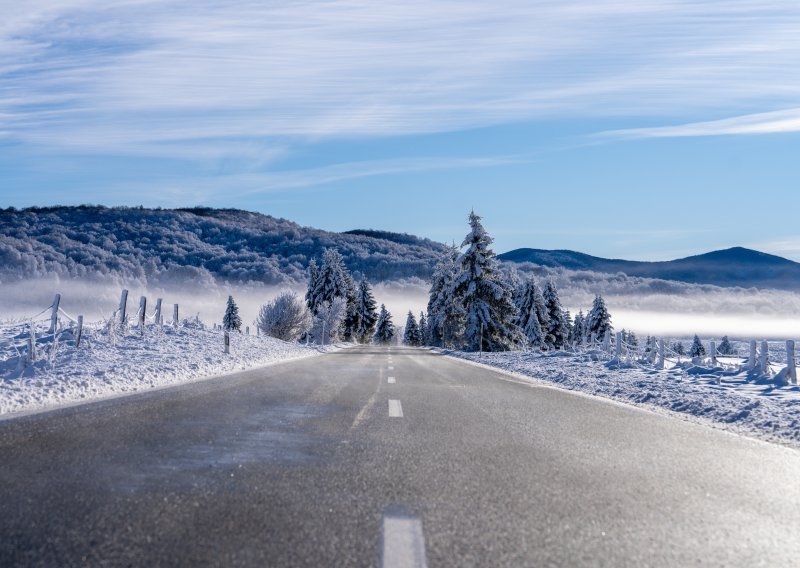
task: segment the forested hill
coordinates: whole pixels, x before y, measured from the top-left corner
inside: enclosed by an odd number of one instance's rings
[[[199,283],[213,279],[233,282],[278,284],[304,281],[306,268],[311,258],[319,257],[325,247],[336,247],[355,276],[362,274],[375,281],[413,277],[428,278],[445,245],[407,235],[374,231],[330,232],[300,226],[287,220],[241,210],[201,208],[183,209],[110,208],[97,206],[0,209],[0,282],[47,276],[128,279],[144,280],[151,283],[178,283],[189,280]]]

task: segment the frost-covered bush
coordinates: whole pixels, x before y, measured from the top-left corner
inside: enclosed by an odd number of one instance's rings
[[[275,299],[261,307],[256,323],[260,331],[265,334],[286,341],[295,341],[304,333],[311,329],[312,321],[310,312],[303,301],[293,292],[287,290],[278,295]]]
[[[346,314],[346,302],[344,298],[336,298],[331,302],[324,302],[318,306],[316,317],[315,315],[313,319],[313,326],[311,330],[311,336],[317,344],[329,344],[339,339],[339,334],[341,326]]]

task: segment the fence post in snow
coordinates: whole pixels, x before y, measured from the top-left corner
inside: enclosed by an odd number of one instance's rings
[[[140,297],[139,310],[139,323],[140,331],[143,335],[144,330],[146,311],[146,296]]]
[[[710,344],[711,364],[713,367],[717,366],[717,359],[716,354],[717,356],[716,342],[711,340]]]
[[[603,340],[603,350],[606,352],[610,352],[610,348],[611,334],[610,330],[606,330]]]
[[[36,361],[36,337],[33,322],[30,322],[30,332],[28,340],[28,357],[30,361]]]
[[[656,367],[659,369],[664,369],[665,363],[665,344],[663,339],[659,338],[657,341],[658,349],[658,357]]]
[[[759,355],[759,362],[762,374],[766,376],[770,376],[769,362],[768,351],[768,344],[766,340],[762,340],[761,345],[761,349]]]
[[[47,333],[55,333],[56,331],[58,319],[58,313],[61,296],[59,293],[55,294],[53,302],[51,306],[51,320],[50,327]]]
[[[126,318],[126,310],[127,304],[128,290],[123,288],[121,296],[119,307],[120,321],[120,325],[124,325]]]
[[[154,320],[155,325],[160,325],[161,320],[162,304],[162,299],[158,298],[156,301]]]
[[[747,370],[751,372],[754,371],[756,362],[756,340],[751,340],[750,344],[749,357],[747,365]]]
[[[249,337],[250,331],[250,327],[248,326],[246,326],[246,335],[248,335]]]
[[[173,326],[176,327],[178,326],[179,306],[176,302],[173,306]]]
[[[616,360],[619,361],[621,360],[622,348],[622,335],[620,331],[616,333],[615,356]]]
[[[798,384],[795,356],[795,344],[794,340],[787,340],[786,344],[787,360],[787,369],[786,382],[789,384]]]
[[[75,348],[79,348],[82,336],[83,320],[83,315],[78,315],[77,318],[76,341]]]
[[[224,351],[226,354],[230,353],[230,336],[228,331],[224,331]]]

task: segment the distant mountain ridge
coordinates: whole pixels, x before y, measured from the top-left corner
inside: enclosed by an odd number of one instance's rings
[[[290,284],[306,281],[308,263],[313,258],[319,258],[326,247],[336,247],[356,277],[364,275],[374,282],[410,278],[429,278],[437,260],[446,251],[446,246],[426,239],[378,231],[331,232],[302,226],[287,220],[248,211],[200,207],[176,209],[151,209],[140,207],[62,206],[0,210],[0,283],[46,276],[65,278],[99,278],[160,284],[194,282],[200,284],[214,280],[245,283]]]
[[[569,250],[517,249],[498,255],[498,259],[516,263],[529,263],[552,268],[561,267],[572,270],[583,270],[607,273],[623,273],[634,276],[699,284],[709,284],[725,287],[742,287],[773,288],[787,290],[800,290],[800,264],[785,258],[741,247],[735,247],[669,261],[652,262],[602,258]]]

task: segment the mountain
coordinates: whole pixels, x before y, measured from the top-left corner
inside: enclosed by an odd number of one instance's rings
[[[741,247],[736,247],[670,261],[654,262],[633,261],[617,259],[607,259],[567,250],[516,249],[497,256],[501,260],[519,263],[530,263],[542,266],[610,273],[622,272],[628,275],[701,284],[709,284],[726,287],[738,286],[743,287],[774,288],[788,290],[800,290],[800,263],[777,256]]]
[[[306,266],[312,258],[319,258],[325,247],[336,247],[355,276],[364,275],[374,281],[429,277],[436,261],[446,249],[445,245],[407,235],[375,231],[327,232],[263,214],[231,209],[192,208],[186,209],[158,209],[91,206],[0,209],[0,282],[48,276],[136,281],[156,284],[177,283],[203,283],[212,280],[247,283],[286,284],[306,281]]]

